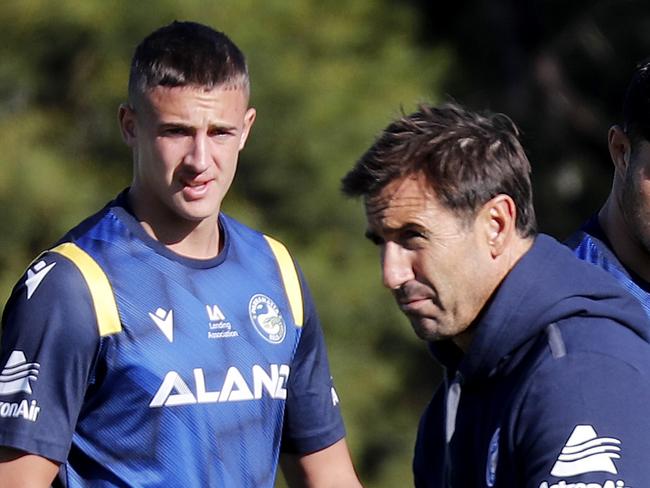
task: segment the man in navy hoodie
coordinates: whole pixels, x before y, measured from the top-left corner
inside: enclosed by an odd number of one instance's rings
[[[379,247],[384,285],[389,288],[419,337],[428,342],[434,355],[446,368],[445,382],[435,394],[420,422],[414,462],[416,487],[585,488],[638,488],[650,486],[650,415],[650,324],[640,305],[605,272],[574,257],[568,249],[547,235],[537,234],[530,181],[530,165],[518,139],[518,130],[506,115],[473,113],[451,103],[438,107],[422,105],[419,110],[390,124],[342,181],[347,196],[363,196],[367,218],[367,237]]]

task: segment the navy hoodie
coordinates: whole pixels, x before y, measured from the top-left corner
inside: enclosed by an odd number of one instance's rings
[[[604,271],[573,256],[567,248],[548,236],[538,235],[531,249],[518,262],[497,289],[474,324],[475,335],[465,356],[450,340],[431,344],[433,355],[446,367],[445,384],[438,389],[421,419],[414,461],[416,487],[452,488],[642,488],[650,486],[650,322],[638,302]]]

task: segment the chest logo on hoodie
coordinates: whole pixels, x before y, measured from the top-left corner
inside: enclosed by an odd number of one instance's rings
[[[492,436],[489,446],[488,451],[486,466],[486,485],[489,487],[493,487],[495,483],[496,479],[496,472],[498,461],[499,440],[500,436],[500,428],[497,428]]]

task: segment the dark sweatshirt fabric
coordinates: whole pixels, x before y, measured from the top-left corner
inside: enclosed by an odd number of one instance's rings
[[[420,422],[414,460],[415,483],[417,487],[438,488],[469,488],[488,487],[511,488],[638,488],[650,485],[650,322],[639,303],[603,270],[579,260],[564,246],[548,236],[538,235],[531,249],[518,262],[497,289],[474,324],[475,334],[469,350],[464,355],[450,340],[431,344],[432,353],[446,368],[445,382],[434,395]]]

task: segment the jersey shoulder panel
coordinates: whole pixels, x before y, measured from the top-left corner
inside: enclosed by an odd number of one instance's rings
[[[284,286],[293,316],[295,322],[297,326],[303,326],[304,316],[302,290],[299,275],[294,262],[287,248],[280,242],[267,235],[264,236],[270,247],[278,263]]]
[[[61,243],[50,251],[60,254],[70,260],[77,268],[81,274],[88,288],[96,316],[98,328],[100,336],[116,333],[121,331],[121,323],[112,287],[106,275],[102,269],[92,257],[73,242]]]

